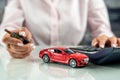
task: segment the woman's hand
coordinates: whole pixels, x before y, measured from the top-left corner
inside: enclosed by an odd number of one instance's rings
[[[92,44],[91,45],[95,47],[102,47],[100,48],[109,47],[115,47],[120,46],[120,38],[114,37],[116,36],[109,37],[105,35],[100,35],[102,36],[99,36],[95,38],[92,40]]]
[[[23,44],[22,40],[11,37],[10,34],[6,33],[3,38],[3,41],[6,45],[7,50],[12,57],[17,58],[24,58],[29,55],[30,55],[30,54],[33,49],[33,45],[34,47],[32,38],[31,34],[27,28],[23,27],[17,30],[12,31],[10,32],[15,32],[19,34],[20,35],[25,36],[23,37],[27,38],[30,42],[31,43]]]

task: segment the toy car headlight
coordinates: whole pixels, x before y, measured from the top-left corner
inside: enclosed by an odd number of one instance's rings
[[[90,62],[89,61],[89,58],[85,58],[84,61],[86,63]]]

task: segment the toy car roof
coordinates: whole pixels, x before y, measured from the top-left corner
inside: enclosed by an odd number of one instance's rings
[[[52,47],[47,49],[58,49],[63,50],[67,49],[67,47]]]

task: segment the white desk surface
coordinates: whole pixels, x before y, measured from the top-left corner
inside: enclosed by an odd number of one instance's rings
[[[116,80],[120,79],[120,64],[116,64],[104,66],[102,66],[90,64],[88,66],[81,68],[72,68],[67,65],[56,63],[51,63],[45,64],[38,56],[40,50],[45,47],[39,46],[37,46],[35,50],[32,53],[32,55],[27,57],[28,58],[22,59],[15,59],[10,57],[8,53],[5,49],[6,48],[0,47],[0,80]]]

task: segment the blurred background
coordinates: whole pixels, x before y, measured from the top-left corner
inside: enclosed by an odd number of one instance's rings
[[[111,25],[112,30],[116,36],[120,37],[120,0],[104,0],[107,6],[109,14]],[[7,0],[0,0],[0,23],[3,17],[4,9],[7,2]],[[82,44],[86,45],[90,45],[91,39],[91,37],[89,33],[89,28],[86,32],[86,34],[82,43]]]
[[[7,0],[0,0],[0,24],[3,16],[4,10],[4,8],[6,4]]]

